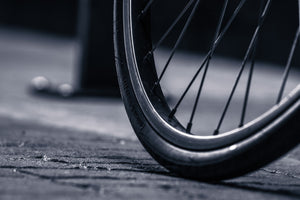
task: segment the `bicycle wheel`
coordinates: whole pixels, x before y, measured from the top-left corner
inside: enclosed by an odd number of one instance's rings
[[[276,102],[262,113],[247,118],[251,87],[255,75],[254,71],[256,50],[259,43],[259,38],[263,36],[262,29],[271,7],[272,0],[261,1],[259,12],[255,18],[257,22],[251,35],[244,55],[237,73],[227,94],[221,94],[222,106],[215,128],[210,132],[194,129],[197,110],[202,104],[201,100],[208,80],[209,69],[213,64],[214,55],[228,31],[245,6],[246,0],[240,0],[230,13],[228,6],[228,0],[224,0],[217,13],[218,18],[210,47],[200,63],[189,80],[185,83],[177,84],[186,86],[176,95],[170,94],[164,87],[163,80],[171,70],[170,66],[183,39],[188,32],[193,20],[203,5],[199,0],[191,0],[184,2],[181,9],[167,28],[156,40],[153,31],[156,25],[161,25],[161,22],[154,20],[155,12],[160,6],[154,6],[155,0],[114,0],[114,35],[116,64],[120,88],[125,107],[131,123],[139,139],[149,153],[160,163],[168,169],[184,177],[203,180],[217,180],[235,177],[252,171],[272,161],[285,153],[299,143],[300,95],[299,76],[296,71],[296,83],[290,93],[285,90],[292,59],[294,55],[299,35],[299,27],[289,54],[283,75],[283,80],[276,77],[265,82],[279,81],[279,87],[276,91]],[[240,101],[240,111],[236,108],[232,110],[240,116],[238,126],[234,128],[230,125],[226,130],[222,128],[230,107]],[[165,63],[159,67],[156,51],[169,36],[173,45],[168,56],[166,56]],[[189,92],[194,100],[184,106],[191,108],[189,113],[182,116],[189,116],[185,122],[178,112]],[[175,82],[186,73],[187,66],[183,71],[175,72],[175,76],[167,80]],[[213,105],[207,107],[212,109],[211,113],[216,113],[213,94],[205,101]],[[241,98],[233,100],[238,88],[243,88]],[[249,65],[245,83],[240,86],[245,69]],[[180,26],[182,20],[182,27],[178,32],[174,31],[174,26]],[[263,93],[256,95],[262,98],[266,98]],[[191,89],[197,80],[196,89]],[[204,123],[209,124],[210,120],[205,119]],[[218,73],[227,74],[226,70]],[[183,65],[191,59],[187,58]],[[219,71],[212,71],[213,75]],[[189,109],[184,108],[182,113]],[[232,70],[227,73],[232,75]],[[177,90],[174,86],[171,90]],[[207,91],[211,90],[209,85]]]

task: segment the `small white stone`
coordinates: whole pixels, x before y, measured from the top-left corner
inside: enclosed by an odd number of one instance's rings
[[[60,95],[64,97],[68,97],[72,95],[74,91],[73,87],[69,84],[63,84],[58,86],[58,91]]]
[[[125,141],[123,140],[121,140],[120,143],[121,145],[125,145]]]
[[[31,82],[32,87],[37,90],[40,91],[46,90],[50,88],[50,84],[51,85],[49,80],[43,76],[38,76],[34,78],[33,78]]]
[[[48,158],[47,155],[43,155],[43,156],[42,160],[46,162],[50,160],[49,156]]]

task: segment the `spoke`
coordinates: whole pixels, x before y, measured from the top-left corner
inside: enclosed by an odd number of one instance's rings
[[[229,20],[228,21],[220,35],[218,37],[216,41],[215,42],[216,47],[220,42],[224,36],[225,34],[228,30],[234,20],[240,11],[244,4],[245,4],[246,0],[241,0],[239,4],[235,10],[233,14]]]
[[[298,29],[292,46],[288,59],[283,76],[282,84],[281,85],[277,99],[276,103],[278,104],[281,101],[286,84],[289,73],[290,72],[291,64],[295,51],[299,38],[300,30],[300,0],[298,0],[298,15],[299,19],[298,24]]]
[[[155,84],[154,88],[158,85],[165,73],[176,51],[184,36],[195,14],[200,2],[200,0],[197,0],[190,15],[189,16],[180,34],[174,46],[166,63],[156,83]]]
[[[300,27],[300,0],[298,0],[298,13],[299,21],[298,22]]]
[[[203,68],[208,59],[209,55],[207,55],[204,59],[203,63],[201,65],[198,69],[197,71],[190,82],[189,83],[187,87],[181,96],[176,104],[172,110],[169,115],[169,118],[173,117],[177,111],[178,108],[186,95],[190,89],[196,79],[201,71],[202,71]]]
[[[209,56],[211,55],[212,49],[210,49],[208,53],[207,53],[198,69],[193,77],[189,83],[187,87],[172,110],[169,115],[170,118],[174,116],[177,111],[178,108],[188,92],[198,76],[201,71],[208,60]],[[239,4],[236,8],[233,14],[218,37],[215,41],[213,46],[215,47],[213,48],[217,48],[219,44],[230,27],[232,23],[245,3],[247,1],[245,0],[241,0]]]
[[[300,31],[300,26],[299,26],[295,37],[294,40],[290,53],[288,59],[283,76],[283,78],[279,93],[277,100],[277,104],[281,101],[283,94],[287,81],[288,77],[291,67],[291,63],[294,56],[295,50],[299,39]]]
[[[245,67],[246,63],[248,60],[251,53],[252,52],[259,34],[264,21],[267,15],[267,11],[269,10],[272,0],[268,0],[268,1],[265,6],[264,10],[261,16],[260,22],[256,28],[256,29],[252,37],[251,41],[249,45],[238,74],[236,78],[235,82],[230,94],[223,111],[216,129],[214,132],[214,135],[218,135],[219,133],[220,128],[223,122],[225,116],[227,112],[229,106],[238,84]]]
[[[255,64],[255,60],[257,48],[258,40],[256,40],[251,57],[250,66],[247,83],[245,94],[242,111],[240,121],[239,127],[241,127],[244,125],[245,117],[247,109],[248,102],[252,80],[253,72]],[[262,13],[264,4],[265,1],[263,0],[261,2],[259,14],[258,24],[260,23],[261,17],[260,17]]]
[[[181,19],[184,15],[194,2],[196,0],[190,0],[185,7],[177,17],[171,25],[163,35],[153,48],[150,53],[152,54],[162,43],[174,28],[176,25]]]
[[[246,89],[243,105],[241,117],[239,127],[242,127],[244,125],[245,117],[247,109],[248,102],[249,96],[252,80],[253,73],[255,64],[256,46],[257,45],[256,43],[251,57],[251,63],[248,77]]]
[[[166,31],[162,36],[160,39],[146,55],[144,58],[144,60],[147,60],[153,53],[164,41],[174,28],[177,24],[182,18],[194,2],[196,0],[190,0],[185,7],[177,17]]]
[[[203,75],[198,91],[196,98],[191,115],[186,130],[188,132],[190,132],[193,124],[193,121],[200,97],[205,80],[207,72],[209,67],[210,61],[215,50],[215,45],[214,40],[215,42],[217,38],[220,33],[221,27],[223,23],[224,18],[226,11],[228,3],[228,0],[225,0],[224,3],[222,10],[216,30],[215,35],[213,39],[211,50],[208,58],[206,64]]]
[[[141,12],[138,17],[139,18],[143,17],[145,14],[146,12],[147,14],[147,12],[150,8],[152,4],[154,1],[155,0],[149,0],[145,7]]]

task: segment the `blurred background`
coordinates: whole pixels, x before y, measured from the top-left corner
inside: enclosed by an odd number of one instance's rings
[[[6,1],[2,0],[0,3],[0,25],[4,28],[20,28],[37,32],[51,34],[61,37],[74,39],[84,32],[82,29],[89,29],[87,37],[91,38],[93,42],[90,47],[92,48],[103,47],[110,48],[108,53],[112,53],[111,45],[112,37],[112,13],[113,1],[88,0],[84,1],[76,0],[29,0],[25,2],[21,0],[14,0]],[[264,28],[267,35],[261,43],[258,55],[261,55],[267,47],[273,46],[275,41],[278,48],[290,48],[289,42],[294,36],[298,22],[298,8],[297,1],[272,1],[272,11],[267,19],[267,22]],[[231,38],[227,39],[227,43],[231,44],[231,48],[225,47],[219,52],[222,54],[236,56],[243,55],[238,47],[246,45],[248,41],[244,38],[248,38],[251,33],[247,27],[256,25],[256,20],[260,7],[260,0],[255,0],[244,6],[247,12],[242,12],[238,19],[238,21],[229,34]],[[213,35],[214,25],[210,20],[205,20],[195,26],[192,25],[181,47],[187,49],[195,51],[204,51],[210,44],[209,36]],[[175,3],[171,0],[167,0],[159,2],[159,6],[155,7],[155,2],[153,6],[156,12],[153,16],[155,21],[159,21],[157,30],[166,28],[185,4],[185,1]],[[204,18],[213,18],[217,19],[214,13],[218,7],[220,8],[223,4],[216,0],[210,1],[203,1],[199,13],[195,18],[196,22]],[[263,56],[259,56],[260,58],[271,61],[282,61],[279,50],[274,50]],[[233,10],[239,2],[239,0],[232,0],[230,3],[229,12]],[[195,38],[200,39],[201,45],[197,45],[193,42]],[[159,36],[159,31],[155,31],[155,36]],[[89,55],[90,58],[94,60],[94,55]],[[167,9],[168,15],[163,14]],[[201,29],[201,37],[198,36]],[[98,38],[106,38],[102,41]],[[297,64],[300,60],[296,58]],[[102,54],[108,51],[101,51]],[[87,23],[92,24],[87,27]],[[169,8],[172,4],[172,9]],[[92,50],[91,54],[95,53]]]
[[[112,31],[113,0],[13,0],[0,0],[0,115],[8,115],[14,118],[34,120],[49,124],[70,127],[76,127],[91,131],[114,132],[121,135],[126,132],[131,132],[122,104],[118,98],[119,94],[114,63]],[[264,28],[264,34],[257,51],[257,57],[261,62],[274,63],[278,65],[285,65],[287,56],[298,25],[298,8],[297,1],[273,1],[272,10]],[[245,48],[249,42],[250,31],[248,27],[255,27],[259,10],[259,0],[253,0],[246,3],[241,14],[228,35],[225,42],[218,48],[217,55],[222,56],[228,56],[234,60],[243,56]],[[200,24],[192,23],[188,33],[180,47],[181,51],[187,51],[204,53],[209,49],[212,35],[215,28],[211,20],[204,20],[209,17],[216,21],[215,10],[222,6],[218,0],[204,1],[195,20],[200,20]],[[165,30],[187,1],[181,1],[165,0],[153,5],[155,12],[152,17],[157,26],[154,30],[153,37],[158,38],[161,34],[160,30]],[[32,85],[40,88],[42,92],[45,87],[48,95],[32,95]],[[85,98],[62,99],[56,98],[56,94],[64,96],[82,96]],[[232,11],[240,1],[232,0],[228,9]],[[167,50],[174,38],[170,37],[163,45]],[[299,67],[300,57],[296,55],[293,64]],[[164,51],[158,59],[165,60]],[[200,40],[201,46],[194,42],[195,38]],[[115,126],[115,121],[122,122],[120,126]],[[108,124],[105,128],[100,124]],[[174,32],[179,33],[180,28]],[[39,77],[31,82],[34,77]]]
[[[66,0],[31,0],[27,1],[17,0],[8,1],[0,0],[0,7],[0,116],[26,121],[36,124],[45,124],[54,127],[58,126],[73,129],[108,134],[112,133],[116,136],[129,137],[133,135],[120,99],[115,72],[112,37],[112,1]],[[70,96],[70,98],[64,98],[60,96]],[[35,89],[40,90],[37,94]]]

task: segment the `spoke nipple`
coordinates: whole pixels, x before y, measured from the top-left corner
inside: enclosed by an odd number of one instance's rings
[[[145,62],[149,62],[150,56],[152,55],[152,51],[149,51],[145,56],[143,59],[144,64]]]
[[[155,82],[151,90],[152,92],[156,92],[154,91],[156,90],[158,86],[158,82]]]
[[[144,15],[144,11],[143,9],[139,15],[138,14],[138,18],[140,21],[143,17]]]
[[[169,117],[169,119],[173,117],[174,117],[175,114],[177,110],[175,109],[173,109],[170,113],[168,117]]]
[[[186,132],[189,133],[191,132],[191,129],[193,124],[190,122],[189,122],[186,129]]]
[[[219,135],[219,130],[215,130],[213,134],[213,135],[217,136],[215,135]]]
[[[145,17],[147,14],[148,10],[142,10],[138,15],[138,17],[137,15],[138,20],[143,21]]]
[[[151,51],[149,51],[146,56],[147,58],[147,59],[151,56],[153,52]]]

